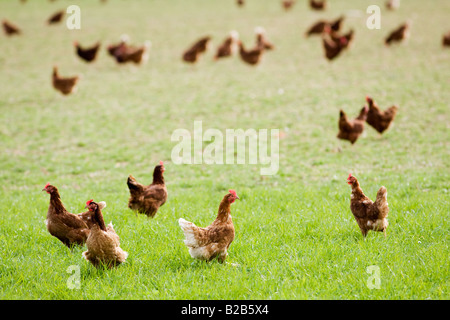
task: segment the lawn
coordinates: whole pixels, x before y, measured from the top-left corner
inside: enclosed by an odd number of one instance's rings
[[[24,34],[10,38],[0,33],[0,162],[0,299],[165,299],[170,300],[195,299],[449,299],[450,187],[450,50],[441,46],[442,35],[449,30],[450,1],[403,0],[399,11],[385,11],[384,1],[333,0],[325,12],[310,11],[305,1],[298,1],[291,11],[283,11],[279,1],[248,1],[242,9],[233,1],[203,0],[69,1],[0,1],[1,16],[20,26]],[[261,164],[174,164],[170,154],[177,143],[170,138],[177,128],[193,132],[194,121],[202,121],[204,132],[208,129],[279,129],[279,171],[269,177],[260,174]],[[130,254],[126,262],[113,270],[96,269],[81,257],[86,246],[70,250],[48,233],[44,223],[50,197],[42,190],[47,181],[58,187],[64,204],[71,213],[83,212],[86,200],[106,201],[105,223],[112,221],[121,240],[121,247]],[[181,217],[203,227],[214,221],[220,201],[229,189],[235,189],[240,198],[230,209],[236,232],[226,263],[194,261],[190,256],[177,221]],[[382,184],[388,189],[389,214],[387,234],[371,232],[364,241],[350,209],[350,187],[345,183],[349,172],[358,178],[365,193],[373,200]],[[365,103],[365,96],[370,94],[383,109],[397,103],[400,110],[391,128],[381,136],[370,125],[354,145],[336,138],[339,109],[354,117]],[[129,173],[142,183],[151,183],[153,168],[163,159],[169,199],[152,220],[127,208],[129,194],[126,183]],[[244,64],[237,56],[214,62],[214,50],[231,30],[237,30],[244,44],[254,43],[254,27],[263,26],[276,48],[265,53],[262,63],[255,67]],[[307,28],[318,19],[333,19],[345,13],[344,30],[355,29],[354,47],[331,63],[324,59],[320,37],[303,37]],[[117,41],[122,34],[129,34],[132,45],[152,41],[148,63],[144,65],[117,65],[104,48]],[[54,12],[76,3],[81,9],[81,30],[68,30],[64,23],[48,27],[44,21]],[[51,87],[51,68],[56,63],[62,76],[82,75],[77,93],[65,97]],[[203,35],[212,36],[212,46],[196,65],[188,65],[181,60],[182,51]],[[103,43],[98,60],[88,65],[76,57],[72,44],[75,39],[86,46],[99,40]],[[383,45],[384,36],[409,18],[412,22],[410,41],[388,48]],[[381,30],[371,30],[366,27],[366,8],[373,3],[381,6]],[[372,267],[379,271],[379,287],[371,287]],[[74,269],[79,271],[80,288],[70,285]]]

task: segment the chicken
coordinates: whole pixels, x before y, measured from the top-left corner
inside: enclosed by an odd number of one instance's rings
[[[324,0],[321,1],[317,0],[310,0],[309,3],[311,8],[315,10],[325,10],[327,6],[326,1]]]
[[[62,19],[65,13],[66,12],[62,10],[55,13],[48,18],[47,22],[50,26],[50,24],[55,24],[61,22]]]
[[[247,51],[244,47],[241,41],[238,42],[239,48],[239,53],[242,60],[247,63],[251,65],[255,65],[259,63],[261,61],[264,50],[264,48],[259,46],[258,46],[253,49]]]
[[[123,63],[132,62],[136,64],[142,64],[148,61],[149,54],[149,50],[151,46],[151,42],[149,40],[145,41],[143,46],[139,47],[134,47],[125,45],[120,47],[114,52],[114,56],[118,63]]]
[[[410,23],[406,22],[391,32],[385,40],[385,45],[388,46],[393,42],[400,42],[408,38],[409,38]]]
[[[107,268],[111,268],[117,266],[125,261],[129,254],[120,248],[120,240],[111,223],[106,227],[101,210],[100,205],[90,199],[86,204],[86,208],[95,213],[93,215],[94,222],[86,241],[87,251],[82,252],[82,257],[84,258],[96,267],[106,266]]]
[[[194,224],[181,218],[177,221],[183,231],[185,238],[184,243],[189,248],[189,252],[192,258],[209,261],[217,257],[219,262],[224,263],[228,255],[227,251],[235,236],[235,231],[230,212],[230,206],[239,198],[234,190],[229,190],[228,194],[224,196],[219,206],[217,217],[212,224],[205,228],[198,227]]]
[[[337,32],[330,32],[330,36],[333,41],[336,42],[340,42],[343,49],[346,49],[350,47],[353,41],[354,35],[354,31],[352,28],[348,33],[344,34],[340,34]],[[341,40],[341,38],[345,38],[345,40]]]
[[[348,120],[346,115],[343,110],[340,110],[340,117],[338,122],[339,132],[337,138],[344,140],[347,140],[354,144],[364,130],[364,123],[367,117],[368,108],[366,104],[361,110],[359,116],[352,120]]]
[[[274,49],[274,45],[266,39],[265,32],[266,32],[264,28],[262,27],[257,27],[255,28],[256,40],[256,47],[258,47],[262,48],[266,50],[272,50]]]
[[[7,36],[17,35],[21,34],[21,30],[10,22],[6,20],[3,20],[2,23],[4,31]]]
[[[282,0],[282,5],[283,7],[286,11],[291,9],[294,5],[295,4],[295,0]]]
[[[450,46],[450,32],[447,32],[449,33],[443,35],[442,44],[445,48],[445,46]]]
[[[154,168],[153,176],[153,180],[151,184],[147,186],[138,183],[135,178],[131,175],[128,177],[127,184],[129,189],[130,195],[128,207],[136,212],[145,214],[149,217],[153,218],[156,214],[159,208],[166,202],[168,194],[163,175],[165,168],[162,161],[159,162],[161,163]]]
[[[383,232],[386,238],[386,229],[388,226],[388,220],[386,219],[388,215],[389,209],[387,201],[387,189],[383,186],[378,190],[375,202],[371,200],[364,194],[356,177],[349,174],[347,181],[348,184],[351,185],[352,191],[351,195],[350,208],[355,218],[363,236],[366,237],[369,230],[378,231]]]
[[[107,50],[109,54],[110,55],[115,58],[116,58],[116,56],[120,54],[127,48],[127,44],[129,41],[129,36],[125,34],[121,36],[120,41],[118,44],[112,44],[107,47]]]
[[[76,86],[79,81],[80,77],[78,76],[73,77],[63,78],[58,75],[58,71],[57,66],[53,66],[52,82],[53,86],[56,90],[60,91],[63,95],[67,95],[72,93],[76,91]]]
[[[387,109],[382,112],[371,97],[367,96],[365,97],[369,107],[369,110],[367,116],[366,122],[370,125],[381,134],[388,129],[395,117],[398,111],[398,107],[394,105]]]
[[[86,223],[77,215],[68,212],[65,208],[62,202],[57,188],[49,183],[41,190],[50,194],[50,202],[46,220],[45,221],[47,229],[51,235],[57,238],[65,245],[70,248],[75,245],[83,245],[88,237],[90,231]]]
[[[237,0],[236,2],[239,7],[243,6],[245,4],[244,0]]]
[[[88,208],[89,210],[83,213],[78,214],[78,215],[87,225],[90,230],[95,223],[95,219],[94,216],[95,212],[92,208]],[[102,201],[100,202],[98,202],[98,204],[101,210],[106,207],[106,202]],[[93,200],[90,200],[87,202],[91,201]],[[87,205],[89,204],[87,203],[86,203]]]
[[[98,51],[100,47],[100,42],[98,42],[94,45],[92,47],[86,48],[82,48],[77,41],[74,42],[74,46],[76,49],[76,54],[82,59],[87,62],[93,62],[96,58]]]
[[[400,6],[400,0],[390,0],[386,1],[386,8],[390,10],[395,10],[399,8]]]
[[[320,20],[314,24],[309,28],[305,34],[306,37],[308,37],[315,34],[322,34],[324,31],[326,26],[329,26],[333,32],[339,31],[341,29],[342,23],[344,19],[344,16],[339,16],[336,20],[332,21]]]
[[[331,28],[329,26],[325,26],[324,32],[322,34],[322,42],[326,58],[330,61],[338,57],[343,50],[347,48],[349,44],[347,38],[344,36],[338,36],[333,39]]]
[[[220,58],[228,57],[234,54],[235,51],[237,51],[237,47],[236,45],[239,38],[239,34],[235,31],[231,31],[230,34],[218,48],[215,56],[214,59],[217,60]]]
[[[182,58],[185,62],[190,63],[196,63],[198,60],[199,56],[207,50],[209,41],[211,40],[211,36],[205,36],[196,42],[187,50],[183,53]]]

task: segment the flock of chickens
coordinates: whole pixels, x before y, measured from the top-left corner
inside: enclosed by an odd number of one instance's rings
[[[102,210],[106,207],[106,202],[86,201],[86,212],[78,214],[68,213],[63,204],[57,187],[48,183],[43,190],[50,194],[50,201],[46,222],[48,232],[70,248],[75,245],[86,245],[87,250],[81,255],[94,266],[105,266],[109,268],[119,265],[127,259],[128,253],[121,249],[119,238],[111,223],[105,226]],[[220,262],[225,262],[230,244],[234,241],[235,231],[230,213],[231,205],[239,198],[235,190],[229,190],[220,203],[216,219],[207,228],[201,228],[190,222],[181,218],[177,221],[185,236],[184,242],[193,258],[209,261],[215,258]],[[384,186],[379,189],[375,202],[369,199],[362,190],[356,177],[350,174],[346,181],[351,187],[351,196],[350,207],[364,238],[370,230],[383,232],[386,237],[387,219],[389,209],[387,201],[387,191]],[[154,168],[152,184],[146,185],[140,184],[131,174],[126,181],[130,195],[127,206],[137,213],[145,214],[149,217],[154,217],[161,206],[165,204],[168,194],[164,179],[165,168],[162,161]],[[366,122],[381,134],[388,129],[397,114],[398,106],[393,106],[383,111],[379,108],[371,97],[367,96],[365,105],[355,119],[348,119],[344,111],[340,110],[338,138],[355,143],[363,131]],[[242,60],[251,65],[257,65],[265,51],[274,49],[274,45],[267,40],[264,28],[258,26],[255,30],[257,44],[251,49],[246,49],[240,40],[237,31],[232,31],[215,52],[214,60],[231,56],[237,52]],[[307,30],[305,36],[321,35],[326,58],[332,60],[339,56],[341,52],[349,48],[353,40],[354,30],[344,34],[340,33],[344,15],[333,21],[320,20]],[[129,46],[129,36],[123,35],[118,44],[108,45],[107,50],[118,64],[129,63],[142,64],[147,60],[151,44],[149,40],[139,47]],[[211,37],[207,36],[198,40],[182,54],[182,60],[188,63],[196,63],[207,50]],[[73,93],[80,77],[61,77],[58,72],[58,68],[54,65],[52,77],[53,87],[65,95]],[[81,47],[76,41],[74,45],[76,54],[87,63],[94,62],[100,47],[100,42],[88,48]],[[405,23],[388,35],[385,40],[386,45],[408,38],[409,24]],[[3,28],[7,35],[21,34],[20,29],[4,19]],[[327,6],[325,0],[310,0],[310,7],[315,10],[324,10]],[[49,24],[59,23],[63,19],[64,11],[53,14],[48,20]],[[285,0],[281,4],[288,11],[295,4],[295,0]],[[390,0],[387,4],[388,9],[397,9],[400,0]],[[450,45],[450,34],[446,34],[443,40],[444,47]],[[244,5],[244,0],[236,0],[239,6]]]

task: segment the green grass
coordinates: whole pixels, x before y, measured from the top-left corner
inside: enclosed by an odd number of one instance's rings
[[[0,299],[449,299],[449,151],[450,51],[439,44],[448,24],[449,1],[434,1],[432,5],[419,0],[405,1],[397,12],[385,12],[384,1],[330,1],[330,9],[323,13],[311,12],[303,1],[285,13],[278,1],[248,1],[244,8],[235,7],[234,1],[182,0],[126,1],[110,0],[105,4],[88,0],[76,2],[82,9],[82,30],[69,30],[63,25],[49,27],[43,23],[51,13],[74,2],[0,1],[0,13],[23,29],[23,36],[8,38],[1,34],[0,71],[0,199]],[[180,127],[193,131],[194,120],[203,120],[203,129],[280,129],[285,135],[280,141],[280,168],[276,176],[261,177],[258,165],[173,165],[171,133]],[[86,247],[69,250],[47,232],[44,223],[50,197],[41,191],[47,181],[57,186],[68,211],[82,213],[86,199],[106,200],[105,222],[113,222],[121,240],[121,247],[130,254],[126,263],[113,270],[96,269],[80,257]],[[177,219],[182,217],[204,227],[214,220],[220,200],[230,187],[242,198],[231,207],[237,235],[229,250],[228,261],[239,266],[193,261],[184,245]],[[214,63],[211,50],[195,67],[181,62],[181,53],[197,38],[210,33],[214,47],[234,28],[246,44],[253,40],[253,28],[262,24],[277,49],[267,52],[261,65],[252,69],[236,57]],[[349,208],[350,190],[345,180],[350,171],[358,178],[367,196],[374,198],[381,184],[387,187],[390,210],[387,237],[372,231],[364,241]],[[354,146],[336,138],[338,112],[342,108],[350,115],[356,115],[368,93],[384,108],[398,103],[400,110],[393,127],[381,137],[369,126]],[[150,183],[153,167],[163,159],[169,199],[152,221],[127,209],[127,175],[132,174],[140,181]],[[344,30],[354,27],[356,37],[353,48],[331,63],[325,62],[319,38],[303,39],[304,30],[318,18],[334,18],[342,13],[353,14],[345,21]],[[139,44],[148,38],[153,44],[148,64],[117,66],[104,50],[105,45],[116,42],[123,33],[130,35],[132,43]],[[83,74],[77,93],[65,98],[53,90],[50,82],[51,66],[57,63],[63,75]],[[95,64],[86,65],[75,57],[72,46],[73,39],[87,45],[101,39],[104,47]],[[388,32],[409,18],[413,21],[410,42],[387,49],[381,43]],[[382,30],[367,30],[365,9],[372,3],[382,6]],[[380,267],[381,289],[368,289],[366,268],[373,265]],[[68,289],[68,266],[80,266],[81,289]]]

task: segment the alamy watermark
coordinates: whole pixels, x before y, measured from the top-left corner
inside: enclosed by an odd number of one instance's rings
[[[80,267],[77,265],[71,265],[67,268],[66,272],[73,275],[68,278],[66,283],[68,288],[71,289],[81,289],[80,272]]]
[[[371,265],[366,268],[366,272],[371,275],[369,277],[367,280],[366,284],[369,289],[380,289],[381,287],[380,267],[376,265]]]
[[[279,129],[248,129],[244,131],[243,129],[226,129],[225,134],[218,129],[210,128],[203,132],[203,125],[202,121],[194,121],[194,126],[192,134],[188,129],[177,129],[172,133],[171,140],[179,143],[172,149],[171,158],[174,164],[215,164],[220,165],[227,164],[242,164],[261,165],[260,172],[261,175],[274,175],[278,172],[279,166]],[[204,142],[206,142],[206,146],[204,148]]]

